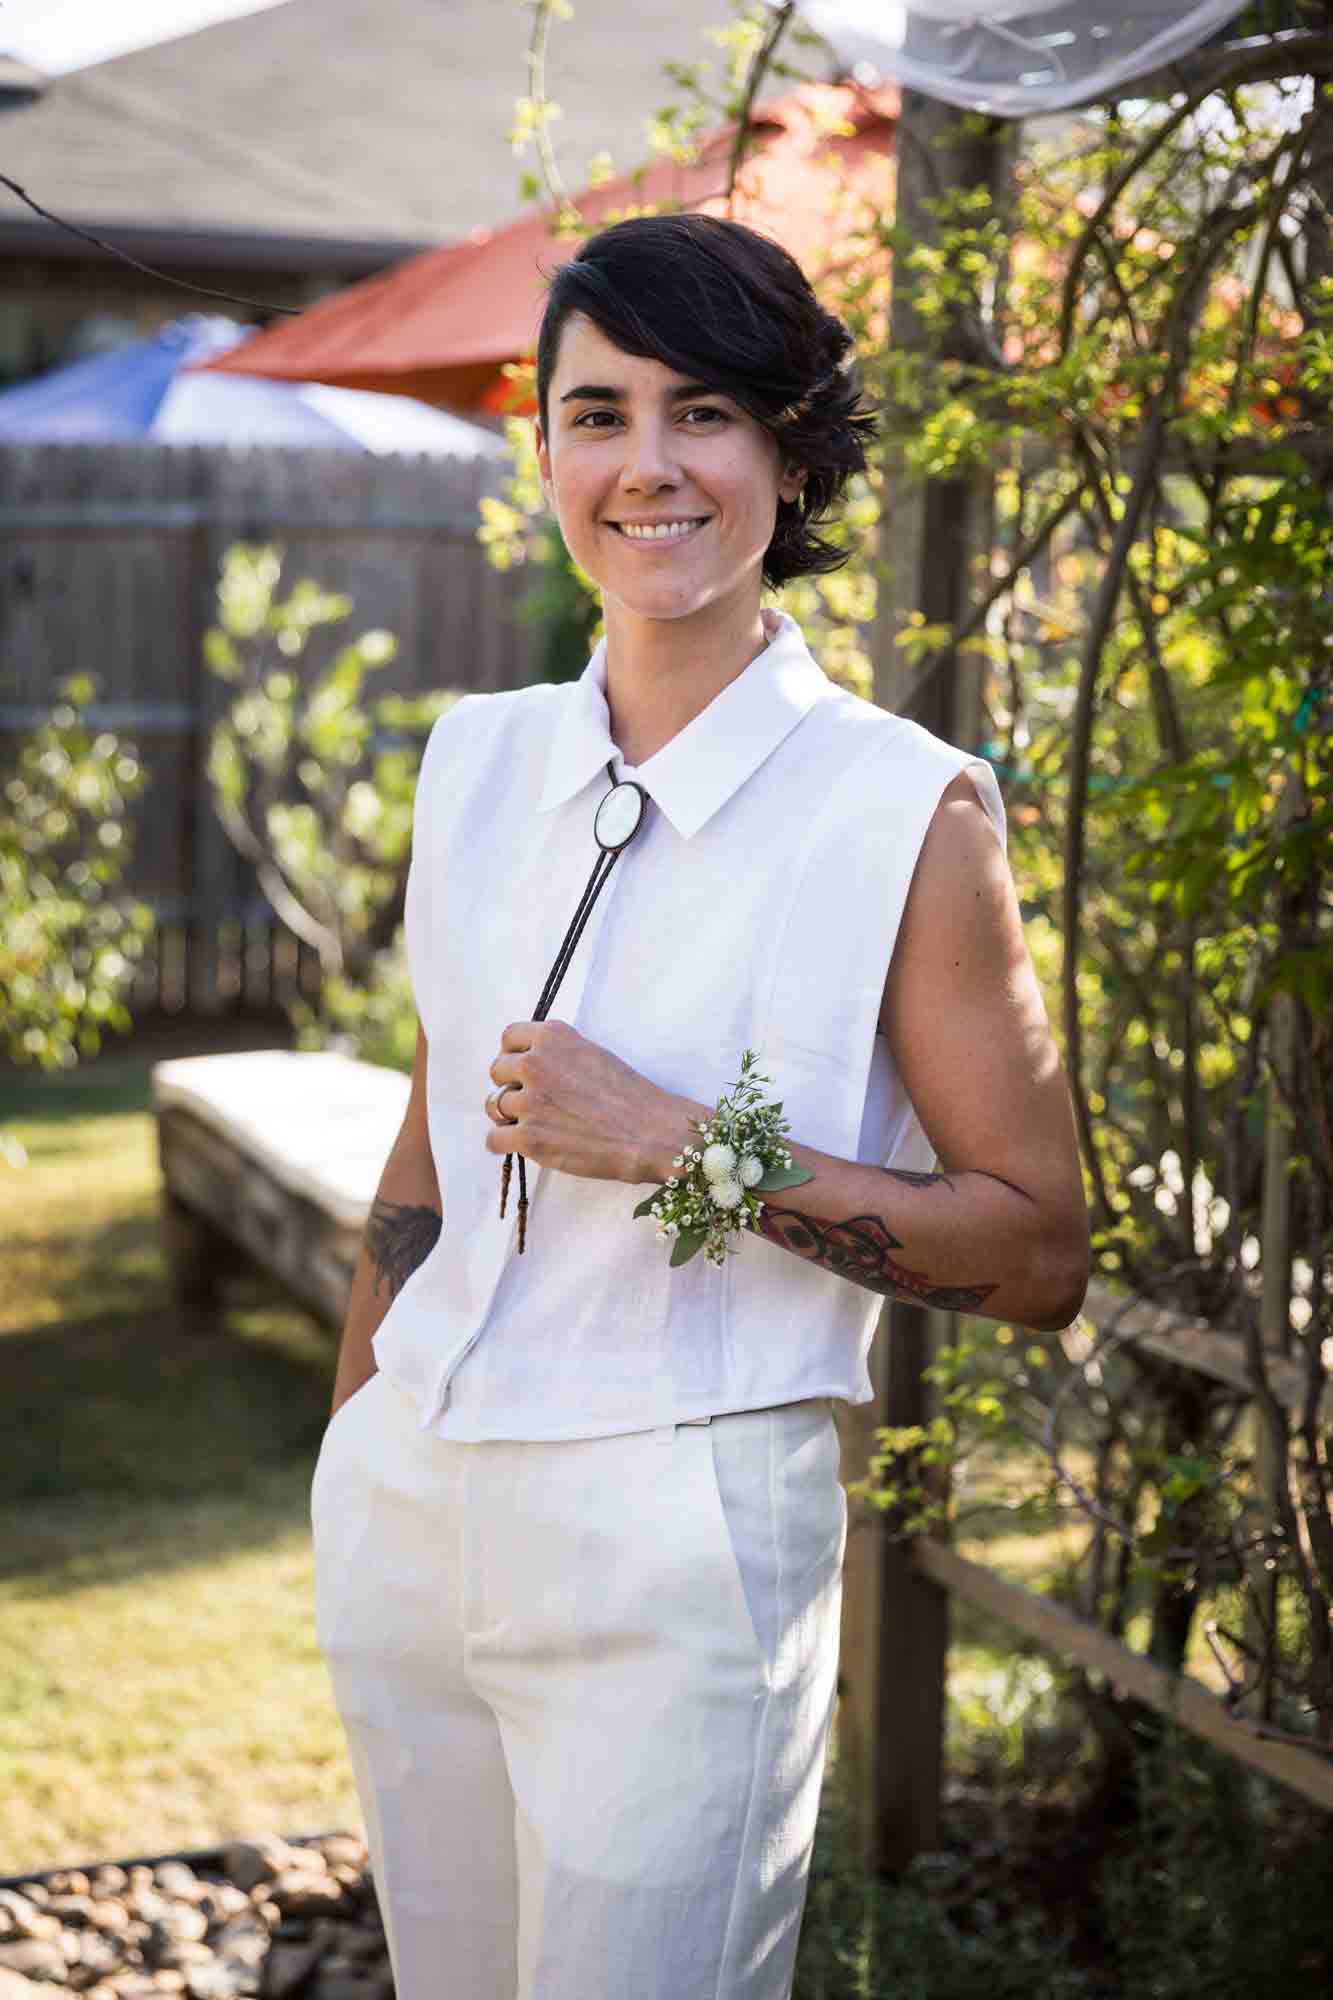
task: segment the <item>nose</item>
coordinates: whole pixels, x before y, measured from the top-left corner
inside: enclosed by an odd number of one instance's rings
[[[673,440],[670,426],[654,419],[637,422],[626,435],[626,448],[620,476],[621,490],[640,493],[655,492],[680,484],[680,473],[672,447]]]

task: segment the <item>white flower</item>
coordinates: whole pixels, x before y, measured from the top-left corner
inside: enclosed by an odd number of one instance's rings
[[[721,1143],[710,1144],[703,1155],[702,1162],[705,1174],[711,1182],[730,1178],[736,1165],[736,1155],[732,1147]]]
[[[668,1177],[666,1184],[669,1187],[674,1187],[678,1185],[678,1176],[672,1175]]]
[[[740,1160],[739,1178],[743,1187],[752,1188],[763,1178],[764,1170],[762,1161],[755,1154],[747,1154]]]
[[[728,1209],[734,1208],[742,1201],[743,1191],[740,1181],[728,1174],[713,1181],[710,1191],[714,1202],[719,1206]]]
[[[673,1167],[682,1167],[685,1163],[683,1155],[678,1155],[673,1158],[672,1163]]]

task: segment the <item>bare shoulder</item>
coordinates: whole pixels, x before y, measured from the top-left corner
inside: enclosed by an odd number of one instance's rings
[[[930,872],[966,866],[969,861],[994,852],[1003,860],[1003,850],[994,825],[968,772],[960,771],[949,783],[942,794],[925,836],[917,871],[919,877],[923,861]]]
[[[887,1033],[895,995],[902,999],[908,987],[919,987],[940,997],[959,988],[972,991],[1002,985],[1018,957],[1025,956],[1018,903],[1007,858],[996,828],[966,771],[957,774],[944,790],[922,841],[886,981],[881,1022]]]

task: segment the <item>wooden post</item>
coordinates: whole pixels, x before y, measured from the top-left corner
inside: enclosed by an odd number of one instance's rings
[[[1294,1124],[1283,1094],[1294,1087],[1297,1026],[1296,1001],[1291,993],[1278,990],[1269,999],[1265,1028],[1271,1072],[1266,1093],[1261,1224],[1261,1272],[1260,1327],[1267,1366],[1289,1351],[1292,1286],[1290,1161]],[[1266,1721],[1273,1720],[1274,1674],[1278,1605],[1276,1578],[1259,1556],[1249,1565],[1246,1634],[1249,1645],[1267,1664],[1246,1707]],[[1254,1489],[1271,1521],[1277,1518],[1278,1485],[1287,1472],[1266,1414],[1257,1404],[1250,1414],[1254,1451]],[[1287,772],[1277,817],[1281,828],[1288,829],[1306,802],[1298,765]],[[1284,905],[1278,917],[1284,937],[1288,932],[1290,912]]]
[[[847,1769],[869,1863],[882,1872],[898,1872],[918,1852],[939,1844],[948,1594],[913,1563],[910,1546],[889,1542],[883,1515],[868,1511],[850,1522],[844,1577],[839,1755]],[[874,642],[876,702],[900,710],[910,671],[897,639],[916,610],[930,623],[956,625],[970,600],[974,561],[990,551],[990,483],[973,475],[949,481],[915,482],[892,457],[886,471],[878,564],[879,586]],[[939,240],[940,224],[927,205],[945,189],[986,185],[999,202],[1007,189],[1015,127],[977,119],[906,89],[897,134],[897,225],[917,244]],[[924,1372],[938,1344],[949,1337],[953,1317],[890,1301],[881,1317],[872,1358],[873,1402],[845,1411],[842,1432],[844,1477],[863,1478],[877,1427],[926,1423],[933,1412]],[[942,655],[909,713],[946,740],[974,746],[980,739],[982,671],[978,655]],[[894,284],[889,344],[900,351],[930,352],[935,342],[914,311],[905,286]]]

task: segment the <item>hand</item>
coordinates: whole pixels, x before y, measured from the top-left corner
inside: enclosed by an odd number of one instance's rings
[[[573,1175],[635,1184],[656,1178],[656,1164],[664,1152],[668,1158],[687,1140],[690,1108],[564,1021],[511,1023],[503,1032],[500,1051],[488,1070],[497,1089],[487,1096],[484,1106],[493,1128],[485,1137],[486,1149],[498,1156],[513,1153]],[[513,1085],[504,1095],[502,1112],[495,1108],[500,1086]]]

